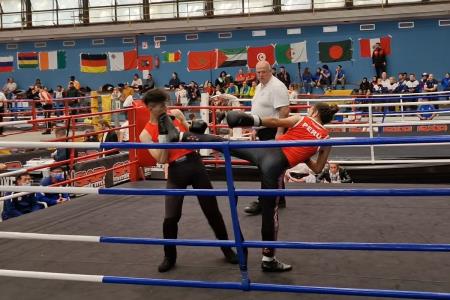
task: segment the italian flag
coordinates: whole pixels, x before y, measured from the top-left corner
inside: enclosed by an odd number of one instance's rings
[[[391,53],[391,36],[384,36],[386,37],[367,39],[361,39],[359,40],[360,44],[360,56],[370,58],[372,54],[374,47],[376,43],[380,43],[382,48],[384,51],[385,55],[390,55]]]
[[[39,55],[39,66],[40,70],[48,70],[65,69],[66,67],[66,56],[65,51],[51,51],[47,52],[40,52]]]
[[[275,48],[276,59],[278,64],[284,64],[304,62],[308,62],[307,56],[306,45],[306,41],[301,42],[289,44],[277,44]]]

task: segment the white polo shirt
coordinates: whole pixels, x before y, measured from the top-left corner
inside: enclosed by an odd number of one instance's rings
[[[266,85],[259,83],[255,90],[255,94],[252,100],[252,104],[251,113],[257,115],[261,117],[274,117],[278,118],[279,116],[277,109],[282,107],[289,106],[289,95],[288,90],[282,81],[272,75],[271,79],[269,81]]]

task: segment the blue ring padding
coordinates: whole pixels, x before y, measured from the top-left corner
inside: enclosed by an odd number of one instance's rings
[[[274,189],[235,189],[235,196],[276,196],[280,195],[291,196],[307,196],[324,197],[347,196],[353,197],[370,196],[400,196],[404,197],[411,196],[450,196],[450,188],[412,188],[408,189],[290,189],[286,190]],[[98,194],[113,195],[174,195],[179,196],[183,195],[188,196],[228,196],[228,191],[225,189],[155,189],[129,188],[98,188]]]
[[[340,242],[332,243],[310,242],[266,241],[246,241],[242,242],[242,247],[255,248],[261,248],[265,247],[274,248],[295,249],[336,250],[367,251],[410,251],[433,252],[450,252],[450,244],[428,244],[406,243],[358,243]],[[175,245],[184,246],[207,247],[236,247],[235,240],[203,240],[181,239],[166,239],[144,238],[116,237],[103,236],[99,238],[101,243],[128,244],[153,245]]]
[[[394,137],[360,138],[354,138],[318,140],[286,141],[272,141],[240,142],[236,142],[232,141],[220,142],[196,143],[192,142],[186,143],[110,143],[100,143],[99,148],[145,149],[189,149],[230,148],[272,148],[283,147],[306,146],[336,146],[359,145],[404,144],[416,144],[439,143],[450,143],[450,136],[446,135],[439,135],[435,136],[426,136]]]
[[[406,99],[419,99],[438,98],[442,98],[440,97],[447,98],[450,94],[448,93],[441,93],[443,94],[422,95],[413,95],[405,96],[407,95],[398,94],[395,96],[385,96],[387,97],[381,96],[377,97],[361,98],[350,98],[347,100],[364,101],[390,101],[394,100],[396,101]],[[313,102],[315,101],[310,99],[309,102]],[[330,103],[334,100],[330,99]]]
[[[388,290],[361,289],[345,288],[320,287],[310,286],[295,286],[259,283],[250,283],[248,287],[250,291],[271,291],[297,293],[319,294],[342,295],[356,296],[387,297],[418,299],[450,299],[450,293],[417,292],[415,291]],[[103,283],[160,286],[185,287],[196,288],[211,288],[233,290],[242,290],[244,286],[236,282],[213,282],[203,281],[181,280],[156,279],[148,278],[120,277],[114,276],[104,276],[102,281]]]

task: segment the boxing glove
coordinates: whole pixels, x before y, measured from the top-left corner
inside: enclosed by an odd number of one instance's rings
[[[248,114],[244,112],[240,111],[230,111],[229,113],[228,111],[226,118],[227,118],[227,122],[230,128],[239,127],[243,127],[260,126],[261,124],[261,120],[259,116],[255,115]]]
[[[208,128],[208,124],[202,120],[193,120],[191,125],[189,129],[190,132],[200,134],[204,134],[207,128]]]
[[[165,113],[164,113],[159,117],[158,122],[158,128],[159,132],[158,139],[159,143],[178,142],[179,140],[179,131],[174,125],[170,117]]]

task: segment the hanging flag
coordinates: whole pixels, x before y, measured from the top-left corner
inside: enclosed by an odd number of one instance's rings
[[[333,42],[319,42],[319,62],[330,62],[347,61],[352,59],[353,50],[352,47],[352,41],[350,39],[346,40]]]
[[[389,36],[384,36],[386,37],[367,39],[360,39],[360,56],[363,57],[370,58],[372,55],[373,50],[376,43],[380,43],[382,48],[384,51],[385,55],[390,55],[391,53],[391,37]]]
[[[240,48],[230,49],[220,49],[218,50],[217,59],[217,67],[227,67],[246,66],[247,64],[247,49],[244,47]]]
[[[217,50],[212,50],[210,51],[189,51],[188,54],[188,71],[198,71],[203,70],[216,69],[217,63]]]
[[[163,59],[162,57],[163,62],[169,63],[180,62],[181,60],[181,51],[179,50],[175,52],[164,52],[162,53],[163,57]]]
[[[66,65],[66,56],[65,51],[52,51],[48,52],[39,52],[39,66],[40,70],[50,70],[61,69],[65,69]]]
[[[37,68],[39,64],[39,60],[38,53],[36,52],[18,52],[17,54],[18,68],[21,69],[25,69],[25,68],[29,69],[33,69]]]
[[[90,73],[103,73],[107,71],[107,55],[105,54],[81,54],[80,56],[81,60],[80,64],[81,68],[81,72]]]
[[[271,65],[275,64],[275,59],[274,46],[272,45],[267,45],[269,46],[257,47],[250,47],[247,49],[248,65],[251,68],[255,68],[256,64],[260,61],[267,61]]]
[[[13,65],[13,60],[14,60],[13,56],[2,56],[4,57],[0,57],[0,72],[12,72],[14,68]]]
[[[136,69],[137,67],[137,53],[136,49],[132,50],[123,52],[110,52],[108,53],[109,59],[110,71],[120,71]]]
[[[277,44],[275,48],[276,60],[278,64],[285,64],[303,62],[307,62],[306,40],[303,42],[288,44]]]
[[[137,65],[139,70],[143,71],[146,70],[151,71],[153,67],[152,56],[140,56],[136,59],[138,60],[138,64]]]

